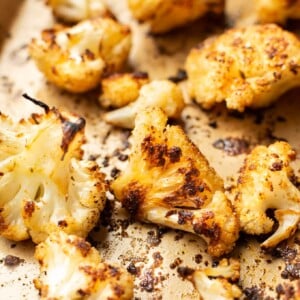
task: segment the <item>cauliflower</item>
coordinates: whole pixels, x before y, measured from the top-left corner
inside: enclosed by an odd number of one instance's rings
[[[129,7],[134,17],[140,21],[149,23],[151,33],[163,33],[169,31],[174,28],[182,26],[203,16],[208,12],[212,12],[218,14],[222,14],[224,11],[224,0],[128,0]]]
[[[281,95],[288,90],[296,86],[300,85],[300,42],[295,35],[282,29],[276,25],[270,24],[268,25],[255,25],[244,28],[234,29],[229,30],[212,41],[207,39],[203,46],[192,49],[187,58],[186,65],[186,69],[188,76],[188,89],[189,95],[205,108],[208,109],[219,102],[225,101],[228,108],[243,111],[247,107],[257,108],[266,106],[273,102]]]
[[[47,3],[52,9],[55,16],[67,22],[77,22],[82,21],[86,19],[91,18],[102,16],[109,16],[111,15],[105,4],[103,0],[48,0]]]
[[[287,0],[255,0],[255,4],[258,20],[263,23],[285,23],[286,20],[290,18],[292,19],[296,19],[300,18],[300,0],[293,1]]]
[[[104,107],[116,107],[118,108],[126,105],[134,101],[138,98],[141,87],[149,82],[148,73],[136,72],[135,73],[113,74],[108,77],[103,79],[101,83],[102,88],[102,92],[99,98],[99,103]]]
[[[77,299],[94,300],[98,299],[105,300],[119,300],[132,299],[133,293],[133,280],[130,274],[118,266],[103,262],[97,250],[83,239],[74,235],[68,235],[63,232],[57,232],[50,235],[45,241],[36,247],[35,256],[40,265],[40,274],[39,278],[34,280],[34,284],[41,294],[41,299],[56,300],[73,300]]]
[[[193,283],[200,295],[200,300],[227,300],[240,299],[242,293],[239,287],[235,284],[230,283],[229,280],[234,281],[239,280],[240,265],[238,261],[232,259],[229,263],[227,259],[222,259],[218,267],[211,268],[209,267],[202,270],[196,270],[192,275],[190,279]],[[218,277],[212,279],[209,277]]]
[[[157,80],[145,85],[141,88],[140,93],[138,99],[134,102],[122,108],[106,113],[104,117],[105,121],[114,125],[127,128],[133,128],[136,115],[142,110],[146,107],[150,106],[153,107],[159,107],[171,118],[179,118],[184,107],[184,102],[182,93],[180,89],[177,85],[170,81],[166,80]]]
[[[98,85],[103,73],[110,73],[119,70],[125,62],[129,53],[131,45],[131,38],[130,29],[126,26],[120,24],[109,18],[99,18],[85,21],[69,28],[56,28],[43,31],[40,39],[33,39],[29,45],[29,53],[36,63],[38,67],[44,74],[49,81],[66,90],[77,93],[84,92],[94,88]]]
[[[239,228],[237,219],[230,202],[223,193],[223,181],[209,165],[206,159],[194,144],[189,140],[180,127],[166,125],[167,117],[163,110],[153,106],[138,113],[132,139],[132,150],[130,157],[129,164],[117,179],[111,184],[111,188],[117,198],[133,217],[137,219],[191,232],[200,236],[208,243],[208,252],[214,256],[219,256],[232,250],[239,233]]]
[[[81,146],[84,140],[83,130],[86,122],[81,118],[57,110],[47,108],[45,114],[33,114],[30,119],[17,123],[1,113],[0,118],[0,234],[9,239],[17,241],[24,240],[30,237],[36,244],[42,241],[51,233],[59,230],[85,237],[94,226],[105,203],[106,195],[106,186],[103,175],[95,162],[82,160],[82,154]]]
[[[249,154],[241,171],[237,186],[237,195],[235,201],[236,209],[240,219],[241,228],[245,233],[257,235],[270,233],[273,228],[274,222],[266,213],[267,209],[275,209],[274,215],[279,224],[278,228],[267,240],[262,243],[262,247],[268,248],[273,247],[283,240],[286,239],[294,233],[297,228],[297,225],[300,219],[300,192],[293,183],[295,176],[289,163],[295,158],[295,153],[291,148],[289,144],[285,142],[276,142],[268,147],[264,146],[258,146]]]

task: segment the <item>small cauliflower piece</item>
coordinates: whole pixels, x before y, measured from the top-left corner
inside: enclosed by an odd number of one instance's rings
[[[241,171],[237,186],[237,194],[235,202],[235,206],[240,220],[241,229],[246,233],[255,235],[266,234],[272,232],[274,222],[266,213],[267,209],[275,209],[274,217],[279,223],[277,230],[260,246],[266,248],[274,247],[283,240],[286,239],[294,233],[300,220],[300,192],[293,183],[295,176],[293,171],[290,166],[290,162],[295,159],[296,155],[287,142],[276,142],[268,147],[264,146],[257,146],[246,159],[245,163]]]
[[[98,299],[105,300],[121,300],[132,299],[133,295],[133,280],[130,274],[118,266],[106,263],[102,260],[98,251],[82,238],[62,232],[57,232],[52,234],[42,243],[37,246],[35,252],[35,257],[38,261],[40,265],[40,274],[39,278],[34,280],[35,287],[40,291],[41,299],[56,300],[76,300],[80,299],[89,300],[94,300]]]
[[[59,230],[85,237],[95,225],[104,206],[106,197],[106,185],[104,181],[104,176],[95,162],[83,160],[81,147],[84,141],[84,131],[85,122],[82,118],[61,112],[54,108],[47,108],[45,114],[38,115],[34,113],[29,120],[23,120],[18,123],[13,121],[8,117],[2,114],[0,116],[0,234],[4,237],[16,241],[24,240],[30,238],[36,243],[43,241],[51,233]]]
[[[117,73],[103,79],[101,83],[102,90],[99,99],[99,103],[104,107],[111,107],[118,108],[126,105],[134,101],[138,98],[141,87],[149,82],[149,78],[147,73],[139,72],[132,73],[122,73],[124,74]]]
[[[160,109],[156,107],[152,107],[139,112],[132,137],[132,149],[129,160],[129,164],[117,179],[110,186],[116,197],[129,212],[132,217],[142,221],[154,223],[194,233],[203,238],[208,243],[208,252],[214,256],[219,256],[232,250],[239,233],[239,228],[237,219],[230,202],[223,193],[223,181],[209,165],[207,160],[198,149],[188,138],[179,126],[167,126],[167,115]]]
[[[129,7],[133,15],[138,21],[147,22],[150,26],[150,31],[153,33],[164,33],[178,27],[182,26],[203,16],[209,12],[217,14],[222,14],[224,11],[224,0],[128,0]]]
[[[287,0],[255,0],[255,5],[257,16],[258,21],[262,23],[279,23],[284,24],[287,19],[300,19],[300,0],[293,1]]]
[[[177,85],[170,81],[166,80],[155,80],[145,85],[141,88],[139,96],[137,100],[133,102],[122,108],[106,113],[104,117],[105,121],[113,125],[128,128],[133,128],[136,116],[139,112],[147,107],[159,107],[166,113],[168,117],[173,118],[179,118],[183,109],[185,105],[182,93],[180,89]]]
[[[117,71],[123,66],[127,59],[131,46],[131,36],[130,29],[126,26],[120,24],[109,18],[98,18],[90,20],[84,21],[72,27],[66,28],[61,27],[43,31],[40,39],[33,39],[29,45],[29,52],[40,70],[46,77],[51,82],[62,88],[75,93],[85,92],[98,86],[104,72],[107,74]]]
[[[103,0],[47,0],[47,4],[51,7],[55,16],[60,19],[70,23],[83,21],[83,20],[102,16],[110,16],[111,14],[105,4]]]
[[[292,88],[300,85],[300,42],[295,35],[273,24],[267,25],[255,25],[244,28],[234,29],[229,30],[213,40],[207,40],[202,46],[192,49],[186,60],[186,69],[188,76],[188,90],[190,97],[194,99],[206,109],[210,109],[217,103],[225,101],[228,108],[243,112],[246,107],[258,108],[268,106],[288,90]]]
[[[238,261],[233,259],[229,262],[227,259],[223,259],[218,266],[214,268],[210,267],[203,269],[195,270],[190,279],[193,283],[200,295],[200,300],[227,300],[240,299],[242,293],[240,289],[237,285],[228,281],[235,281],[239,279],[240,265]],[[212,277],[218,277],[216,278],[210,278]]]

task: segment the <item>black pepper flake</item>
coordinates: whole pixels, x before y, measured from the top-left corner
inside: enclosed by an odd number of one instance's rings
[[[115,167],[111,170],[111,173],[110,174],[112,178],[115,178],[119,175],[120,171],[120,170]]]

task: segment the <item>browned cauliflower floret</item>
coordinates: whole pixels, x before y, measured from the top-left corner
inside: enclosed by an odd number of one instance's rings
[[[36,247],[35,256],[40,265],[40,274],[39,278],[34,280],[35,286],[40,291],[41,299],[56,300],[76,300],[80,299],[89,300],[121,300],[132,299],[133,293],[133,279],[125,270],[117,266],[106,263],[100,257],[99,252],[83,239],[74,235],[68,235],[62,232],[58,232],[50,235],[45,241]]]
[[[83,119],[66,113],[59,112],[56,108],[46,109],[46,113],[42,115],[33,114],[31,119],[15,122],[5,115],[0,114],[0,234],[9,239],[17,241],[32,238],[35,243],[41,242],[51,233],[59,230],[85,237],[94,226],[104,205],[106,188],[103,175],[95,162],[83,160],[81,146],[84,140],[84,129],[85,123]]]
[[[241,228],[245,233],[257,235],[270,233],[273,228],[274,222],[266,213],[267,209],[275,209],[274,215],[279,224],[278,229],[265,241],[261,245],[266,248],[272,247],[293,234],[297,228],[300,218],[300,192],[292,182],[295,177],[292,169],[289,164],[295,157],[295,153],[287,142],[276,142],[268,147],[264,146],[257,146],[247,158],[243,167],[238,181],[235,205],[240,219]]]
[[[188,88],[190,96],[207,109],[219,102],[225,101],[228,108],[243,111],[247,107],[257,108],[267,106],[278,98],[281,94],[294,87],[300,85],[300,42],[296,36],[289,32],[285,31],[276,25],[270,24],[268,25],[255,25],[240,29],[233,29],[229,30],[212,41],[205,42],[203,46],[192,49],[186,61],[186,69],[188,76]]]
[[[300,0],[293,1],[289,0],[255,0],[255,4],[257,15],[258,20],[263,23],[285,23],[286,20],[290,18],[292,19],[296,19],[300,18]]]
[[[240,265],[238,261],[234,260],[228,261],[227,259],[223,259],[217,267],[208,267],[204,269],[201,269],[194,271],[190,279],[193,283],[200,295],[200,300],[227,300],[240,299],[242,293],[240,289],[237,285],[230,282],[231,281],[235,281],[239,279]]]
[[[66,28],[57,28],[43,31],[40,39],[33,39],[29,46],[29,53],[36,63],[41,72],[43,72],[48,80],[62,88],[72,92],[84,92],[96,87],[99,83],[104,71],[110,73],[119,70],[125,63],[131,47],[131,35],[128,27],[120,24],[109,18],[99,18],[85,21],[84,21],[72,27]]]
[[[113,107],[118,108],[126,105],[134,101],[138,98],[141,87],[149,82],[148,73],[136,72],[134,73],[127,73],[119,74],[121,73],[114,74],[102,80],[101,85],[102,89],[101,94],[99,98],[99,102],[102,106],[107,107]]]
[[[141,111],[137,116],[132,138],[132,151],[130,155],[129,165],[111,185],[112,190],[117,198],[134,218],[147,222],[151,222],[194,233],[206,240],[209,253],[214,256],[219,256],[230,251],[233,247],[238,235],[239,229],[237,219],[231,204],[223,194],[223,181],[209,165],[206,159],[194,144],[188,138],[179,126],[167,126],[167,116],[161,109],[154,107]]]
[[[140,21],[149,23],[151,33],[164,33],[174,28],[182,26],[204,15],[209,12],[220,14],[224,12],[224,0],[128,0],[129,7],[134,17]]]
[[[77,22],[82,21],[86,19],[91,18],[102,16],[109,16],[110,13],[105,4],[103,0],[47,0],[47,4],[52,8],[54,15],[58,18],[63,20],[67,22]]]
[[[180,89],[177,85],[170,81],[166,80],[155,80],[143,86],[140,91],[138,99],[134,102],[133,102],[122,108],[106,113],[104,117],[106,122],[118,126],[128,128],[133,128],[136,116],[139,112],[147,107],[159,107],[166,113],[168,117],[173,118],[179,118],[184,107],[184,101],[182,93]]]

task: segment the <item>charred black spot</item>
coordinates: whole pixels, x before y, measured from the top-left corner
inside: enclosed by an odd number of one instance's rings
[[[177,270],[178,274],[183,278],[185,279],[186,278],[194,273],[194,269],[188,267],[180,266],[182,267],[178,267]]]
[[[149,158],[150,163],[154,166],[164,166],[165,162],[165,157],[167,153],[167,146],[163,144],[155,144],[151,136],[147,136],[143,141],[141,147],[142,145],[142,150]]]
[[[171,76],[167,79],[175,83],[178,83],[182,81],[187,79],[187,73],[186,71],[182,69],[178,69],[177,74],[175,76]]]
[[[125,196],[122,201],[123,206],[125,207],[133,218],[135,218],[139,210],[140,203],[141,204],[144,200],[144,194],[141,190],[137,188],[132,189],[128,188],[130,189],[128,192],[125,192]]]
[[[168,155],[170,159],[171,162],[174,163],[179,161],[181,156],[182,156],[182,152],[181,148],[177,147],[178,146],[175,146],[171,147],[168,151]]]
[[[192,221],[192,220],[194,216],[193,212],[184,210],[178,212],[178,224],[182,225]]]

